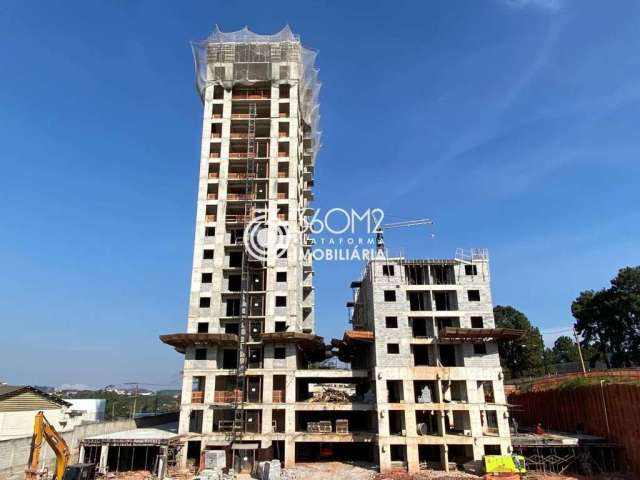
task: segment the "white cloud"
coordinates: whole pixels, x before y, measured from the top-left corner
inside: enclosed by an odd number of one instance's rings
[[[563,0],[503,0],[503,2],[512,7],[517,8],[525,8],[529,7],[544,11],[550,13],[555,13],[560,10],[563,4]]]

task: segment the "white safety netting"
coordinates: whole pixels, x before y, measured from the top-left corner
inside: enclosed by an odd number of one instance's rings
[[[263,35],[252,32],[247,28],[233,32],[222,32],[216,24],[213,32],[204,40],[191,43],[194,56],[196,76],[196,86],[200,97],[204,100],[207,88],[213,85],[220,85],[227,89],[232,89],[234,85],[248,85],[259,82],[273,81],[297,87],[301,116],[306,126],[304,134],[305,141],[304,154],[312,156],[312,165],[320,145],[319,114],[319,92],[321,85],[318,78],[318,69],[315,65],[317,51],[305,47],[301,44],[300,37],[292,32],[288,25],[273,35]]]

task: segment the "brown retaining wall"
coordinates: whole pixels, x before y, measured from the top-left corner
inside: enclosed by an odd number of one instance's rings
[[[585,433],[605,437],[624,448],[620,458],[636,475],[640,476],[640,386],[627,384],[604,384],[573,388],[510,394],[507,401],[512,405],[511,414],[522,426],[533,426],[540,421],[545,429],[572,432],[580,428]]]

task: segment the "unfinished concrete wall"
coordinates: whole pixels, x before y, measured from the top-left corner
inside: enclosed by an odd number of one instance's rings
[[[23,480],[29,459],[32,438],[30,436],[0,441],[0,480]],[[78,461],[80,442],[85,438],[89,436],[118,432],[136,428],[136,423],[133,419],[122,420],[77,426],[71,431],[61,434],[69,446],[71,453],[71,462],[74,463]],[[55,455],[47,444],[43,451],[41,464],[49,468],[50,473],[55,470]]]
[[[621,455],[622,464],[632,470],[636,475],[640,475],[640,413],[640,386],[632,384],[605,384],[566,389],[561,389],[510,394],[508,398],[509,403],[518,406],[512,411],[521,426],[534,425],[541,422],[545,428],[574,433],[578,429],[586,433],[605,437],[615,442],[624,449]]]

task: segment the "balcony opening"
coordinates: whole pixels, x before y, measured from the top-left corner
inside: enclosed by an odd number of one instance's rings
[[[273,386],[272,399],[273,403],[284,403],[286,400],[286,375],[273,375]]]
[[[473,450],[473,445],[462,445],[448,444],[448,459],[449,463],[454,463],[458,469],[464,469],[464,464],[474,461]]]
[[[213,91],[213,99],[218,100],[223,99],[224,97],[224,89],[223,87],[219,85],[215,85]]]
[[[280,142],[278,145],[278,157],[289,157],[289,143],[287,142]]]
[[[289,210],[288,205],[279,205],[277,209],[277,217],[279,221],[288,221],[289,219]]]
[[[485,444],[484,447],[484,455],[501,455],[501,446],[499,445],[489,445]]]
[[[458,355],[459,349],[459,345],[450,345],[440,344],[439,349],[440,364],[445,367],[450,367],[463,366],[462,362]]]
[[[238,335],[240,331],[240,326],[238,322],[231,322],[225,321],[224,324],[224,330],[225,334],[231,334]]]
[[[215,235],[215,227],[213,226],[206,226],[205,229],[205,237],[214,237]]]
[[[221,138],[222,134],[222,124],[220,123],[212,123],[211,126],[210,134],[211,138]]]
[[[390,457],[392,465],[392,468],[406,468],[406,445],[390,445]]]
[[[429,345],[421,345],[413,344],[411,348],[414,361],[414,366],[436,366],[434,355],[432,349]]]
[[[207,349],[205,348],[196,348],[194,352],[194,359],[197,360],[207,360]]]
[[[237,292],[241,291],[242,282],[241,279],[241,275],[229,275],[228,278],[228,291]]]
[[[274,328],[275,332],[284,332],[287,330],[287,326],[286,321],[276,321],[275,324]]]
[[[387,403],[401,403],[404,401],[403,390],[403,380],[387,380]]]
[[[431,304],[430,295],[428,291],[419,292],[417,291],[409,291],[407,293],[410,309],[412,311],[431,311]]]
[[[258,403],[262,402],[262,376],[248,376],[246,379],[246,401],[252,403]]]
[[[272,426],[273,432],[277,433],[281,433],[285,432],[285,409],[274,409],[272,412]]]
[[[203,410],[192,410],[189,415],[189,433],[202,433],[203,421]]]
[[[244,230],[242,229],[229,229],[229,244],[234,245],[242,245],[243,241],[243,236]],[[241,260],[241,252],[240,254],[240,262]]]
[[[290,85],[286,84],[282,84],[280,85],[279,86],[279,98],[286,99],[290,98]],[[283,79],[282,75],[281,75],[280,79]],[[284,77],[287,78],[289,77]]]
[[[406,436],[405,418],[405,414],[404,410],[388,410],[389,418],[389,429],[390,435],[397,435]]]
[[[478,381],[477,386],[479,393],[480,398],[486,403],[495,403],[495,397],[493,385],[493,381]]]
[[[277,360],[285,360],[286,358],[286,348],[284,347],[275,347],[274,350],[274,359]]]
[[[280,103],[279,106],[279,117],[284,118],[289,117],[290,113],[290,107],[289,103]]]
[[[459,328],[460,324],[459,317],[435,317],[435,324],[438,331],[444,328],[448,327]]]
[[[234,420],[234,411],[230,409],[213,409],[213,417],[212,432],[229,432],[233,430]],[[243,428],[243,422],[239,421],[237,425],[239,431]]]
[[[241,268],[242,266],[243,253],[240,251],[233,251],[228,253],[228,264],[230,268]]]
[[[421,436],[428,435],[436,436],[440,435],[440,419],[439,412],[434,410],[416,410],[415,414],[416,420],[417,434]]]
[[[205,209],[205,220],[207,223],[211,223],[216,222],[216,220],[217,206],[213,205],[207,205]]]
[[[288,199],[288,193],[289,187],[288,183],[278,183],[277,188],[277,199],[281,200],[286,199]]]
[[[239,316],[240,314],[240,299],[238,298],[230,298],[226,300],[226,316],[229,317]]]
[[[264,316],[264,295],[251,295],[249,305],[249,314],[254,317],[259,316]]]
[[[252,340],[255,341],[260,341],[261,337],[261,333],[262,334],[264,330],[263,326],[263,322],[259,320],[252,320],[250,323],[250,335]]]
[[[441,445],[418,445],[418,452],[419,462],[421,466],[424,465],[426,469],[435,470],[443,470],[442,460],[443,458],[443,453]]]
[[[202,376],[194,376],[192,379],[192,388],[191,403],[204,403],[204,398],[206,382],[206,377]]]
[[[237,384],[236,377],[232,376],[219,376],[221,375],[215,377],[215,381],[214,402],[219,403],[234,403],[242,400],[241,391],[237,389]]]
[[[425,285],[429,284],[429,273],[428,266],[422,265],[405,265],[405,274],[407,281],[409,285]]]
[[[248,368],[254,368],[258,369],[263,367],[263,363],[262,361],[263,357],[262,346],[250,346],[247,348],[248,364]]]
[[[409,323],[411,327],[412,331],[412,336],[415,338],[429,338],[434,336],[433,327],[433,317],[409,317]]]
[[[331,433],[375,433],[377,426],[375,419],[375,412],[365,411],[343,411],[316,410],[312,411],[295,411],[295,420],[296,432],[316,434]]]
[[[242,120],[252,118],[252,114],[249,108],[249,102],[234,102],[232,105],[231,118],[234,120]],[[270,118],[270,105],[266,102],[259,102],[256,106],[255,117],[253,118],[260,119],[266,119]]]
[[[440,403],[438,398],[436,380],[415,380],[414,383],[414,387],[415,403]]]
[[[455,291],[434,291],[433,294],[435,305],[437,311],[454,311],[458,309],[457,296]]]
[[[208,184],[207,189],[207,199],[210,200],[217,200],[218,198],[218,184]]]
[[[323,462],[323,461],[332,462],[338,461],[351,464],[357,462],[365,462],[370,463],[374,462],[377,455],[377,445],[370,442],[319,442],[295,442],[295,461],[308,463]],[[324,476],[318,478],[325,478]],[[338,480],[340,478],[334,477]]]
[[[250,87],[242,86],[234,86],[232,92],[232,100],[266,100],[270,99],[271,95],[271,90],[269,85],[262,83],[264,84],[260,84],[254,85]]]
[[[497,412],[494,410],[486,410],[481,413],[481,421],[484,435],[493,435],[497,436],[499,434],[498,427]]]
[[[400,353],[400,349],[399,344],[395,343],[388,343],[387,346],[387,354],[398,354]]]
[[[278,164],[278,170],[277,174],[278,178],[288,178],[289,176],[289,163],[287,162],[282,162]]]
[[[445,412],[445,431],[447,435],[454,435],[471,436],[471,428],[469,412],[467,411],[449,410]]]
[[[208,178],[213,179],[218,179],[219,177],[219,164],[217,163],[213,163],[209,165],[208,170]]]
[[[237,362],[238,358],[238,353],[236,349],[222,349],[222,369],[236,369],[238,364]]]
[[[455,284],[455,273],[453,265],[431,265],[431,271],[432,283],[436,285],[451,285]]]
[[[222,118],[223,116],[223,105],[221,104],[213,104],[212,107],[212,118]]]
[[[442,381],[441,385],[443,397],[444,402],[467,402],[468,400],[466,382],[464,381]]]
[[[285,138],[289,137],[289,123],[287,122],[280,122],[278,128],[278,136],[281,138]]]

